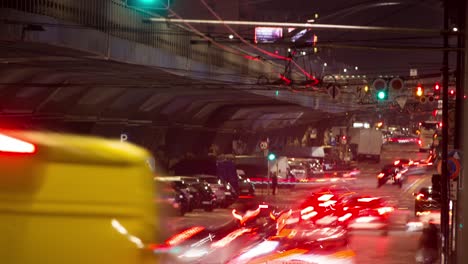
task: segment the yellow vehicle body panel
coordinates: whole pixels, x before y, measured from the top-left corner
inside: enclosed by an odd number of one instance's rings
[[[35,153],[23,154],[0,153],[0,259],[2,263],[14,264],[97,263],[157,263],[157,259],[148,248],[149,243],[158,243],[158,234],[157,209],[154,202],[155,190],[152,172],[145,162],[151,157],[147,151],[134,145],[117,141],[91,137],[35,132],[0,131],[0,133],[34,144],[37,149]]]

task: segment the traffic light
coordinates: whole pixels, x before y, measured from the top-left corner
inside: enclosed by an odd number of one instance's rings
[[[439,84],[440,83],[436,83],[434,86],[433,91],[433,95],[437,97],[439,97],[441,92],[441,88]]]
[[[377,100],[381,101],[389,99],[388,98],[388,91],[385,89],[381,90],[380,89],[377,93]]]
[[[273,153],[269,153],[268,158],[269,161],[272,161],[276,159],[276,155]]]
[[[455,99],[456,95],[456,93],[454,89],[451,89],[449,92],[449,98],[451,99]]]
[[[342,142],[340,143],[344,145],[347,144],[347,138],[344,134],[343,136],[341,136],[340,140]]]
[[[126,0],[127,6],[128,6],[140,9],[153,10],[161,10],[169,8],[170,0]]]
[[[424,94],[424,87],[423,89],[422,85],[418,85],[415,90],[415,96],[418,97],[422,97]]]

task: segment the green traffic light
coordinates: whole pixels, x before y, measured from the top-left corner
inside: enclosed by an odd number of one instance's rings
[[[386,94],[385,91],[379,91],[377,95],[377,98],[380,100],[382,100],[386,98]]]
[[[276,155],[274,153],[270,153],[268,156],[268,158],[271,162],[272,161],[276,159]]]
[[[166,9],[169,7],[169,0],[126,0],[127,5],[131,7],[143,9],[155,10],[159,10]]]

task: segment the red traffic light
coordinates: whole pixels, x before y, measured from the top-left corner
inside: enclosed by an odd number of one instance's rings
[[[440,86],[437,82],[434,87],[435,92],[436,91],[439,91],[440,90]]]
[[[415,96],[416,95],[418,97],[420,97],[424,95],[424,90],[422,86],[420,85],[419,84],[416,88]]]

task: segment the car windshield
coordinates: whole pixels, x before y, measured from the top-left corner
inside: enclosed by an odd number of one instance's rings
[[[213,184],[218,184],[218,180],[219,181],[217,178],[213,177],[202,177],[204,178],[200,178],[202,179],[208,183]]]

